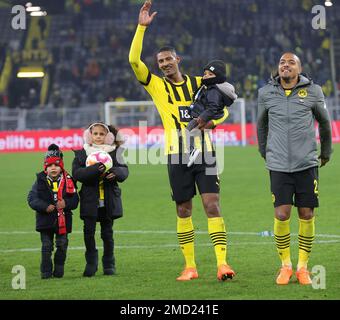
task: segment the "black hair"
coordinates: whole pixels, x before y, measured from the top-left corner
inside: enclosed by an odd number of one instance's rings
[[[174,47],[170,46],[164,46],[160,48],[157,53],[168,51],[169,51],[175,54],[176,55],[177,55],[176,50]]]

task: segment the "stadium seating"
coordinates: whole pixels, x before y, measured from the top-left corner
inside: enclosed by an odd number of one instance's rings
[[[228,79],[235,84],[238,94],[249,100],[256,99],[257,89],[265,83],[276,64],[281,53],[288,50],[296,52],[300,56],[306,72],[320,85],[324,85],[331,79],[329,47],[330,31],[338,40],[340,21],[340,5],[334,6],[327,30],[312,30],[311,25],[311,6],[319,2],[310,0],[298,1],[288,0],[283,2],[260,0],[255,2],[250,0],[232,1],[213,0],[203,1],[188,0],[174,4],[169,0],[158,0],[153,7],[159,12],[153,25],[149,28],[143,50],[143,57],[153,72],[158,72],[153,59],[155,50],[162,45],[172,44],[183,57],[182,70],[191,74],[200,74],[202,67],[209,59],[218,58],[224,59],[228,64]],[[55,108],[66,107],[79,107],[88,103],[101,103],[118,98],[128,100],[142,100],[149,99],[148,95],[137,83],[128,63],[129,48],[135,29],[141,1],[122,1],[90,1],[86,2],[68,1],[65,14],[52,15],[47,43],[47,47],[53,56],[50,88],[48,98],[48,104]],[[12,47],[16,45],[22,48],[22,38],[25,32],[15,32],[9,28],[8,11],[0,9],[0,27],[5,31],[0,34],[0,43],[13,43],[7,49],[15,51]],[[61,99],[54,99],[58,93]],[[0,56],[0,66],[4,58]],[[329,95],[333,94],[331,86]],[[340,56],[340,44],[338,50]]]

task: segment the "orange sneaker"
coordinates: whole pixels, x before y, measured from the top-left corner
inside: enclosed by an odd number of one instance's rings
[[[226,279],[231,279],[235,276],[235,272],[233,271],[229,265],[225,264],[221,265],[218,268],[217,276],[218,280],[223,281],[228,280]]]
[[[310,277],[310,272],[306,269],[308,268],[303,267],[296,271],[296,276],[298,280],[298,282],[302,285],[307,285],[312,284],[312,281]]]
[[[198,277],[198,273],[196,268],[185,268],[184,270],[179,277],[176,278],[177,281],[188,281],[193,279],[197,279]]]
[[[280,285],[286,285],[290,282],[289,281],[293,274],[293,270],[291,266],[286,266],[286,265],[281,267],[279,274],[276,279],[276,283]]]

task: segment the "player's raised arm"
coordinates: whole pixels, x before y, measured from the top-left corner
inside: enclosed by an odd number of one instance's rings
[[[149,71],[146,65],[141,60],[142,47],[144,35],[146,28],[150,25],[154,18],[157,12],[150,13],[152,2],[150,1],[146,1],[140,10],[137,29],[131,45],[129,56],[129,61],[135,73],[138,80],[139,81],[144,84],[147,84],[147,80],[149,75]]]

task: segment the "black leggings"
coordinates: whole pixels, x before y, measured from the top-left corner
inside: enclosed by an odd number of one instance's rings
[[[104,257],[111,257],[113,254],[114,245],[113,234],[113,220],[107,216],[105,208],[98,208],[98,219],[95,217],[83,217],[84,225],[83,229],[84,233],[84,240],[86,248],[86,253],[92,253],[96,252],[96,245],[95,238],[96,224],[98,220],[100,222],[101,230],[101,237],[103,241],[104,251]]]

